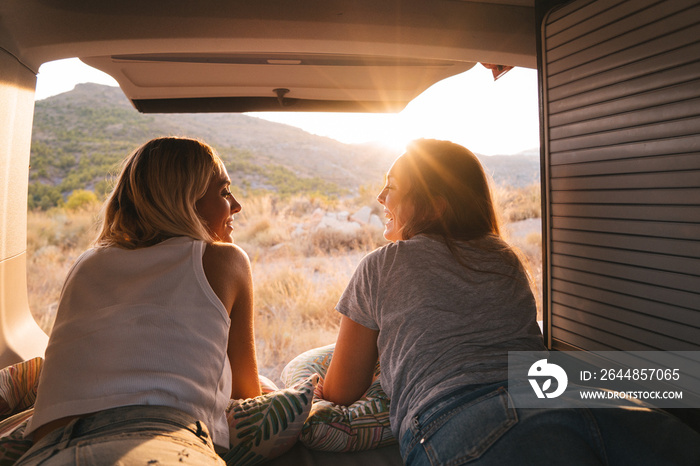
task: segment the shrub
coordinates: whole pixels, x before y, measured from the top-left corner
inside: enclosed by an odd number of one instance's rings
[[[60,189],[58,187],[39,182],[34,182],[29,184],[28,189],[28,208],[32,210],[36,209],[47,210],[53,207],[62,205],[63,201]]]
[[[94,192],[82,189],[78,189],[73,191],[66,201],[65,206],[68,209],[73,211],[78,210],[82,210],[91,208],[95,205],[99,203],[98,199]]]
[[[344,253],[352,251],[370,251],[386,243],[381,231],[371,226],[363,226],[354,233],[350,233],[329,229],[320,229],[309,234],[305,252],[310,255],[319,254]]]

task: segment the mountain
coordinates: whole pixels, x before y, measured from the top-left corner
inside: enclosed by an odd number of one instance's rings
[[[89,83],[77,85],[74,90],[36,102],[32,138],[29,207],[49,207],[58,203],[75,189],[90,189],[102,194],[110,188],[105,175],[116,173],[120,161],[135,148],[151,138],[161,136],[184,136],[202,139],[214,147],[227,165],[234,185],[245,189],[268,189],[284,194],[295,192],[318,192],[333,196],[356,191],[362,184],[376,184],[398,154],[383,147],[369,144],[344,144],[330,138],[310,134],[298,128],[241,114],[140,114],[131,105],[119,88]],[[482,156],[484,164],[497,182],[520,183],[523,176],[531,180],[533,168],[539,174],[539,161],[533,164],[531,156]],[[520,174],[512,175],[512,167]]]

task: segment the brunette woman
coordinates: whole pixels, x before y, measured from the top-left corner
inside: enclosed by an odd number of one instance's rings
[[[513,404],[508,383],[508,351],[546,352],[536,320],[536,307],[527,274],[513,249],[502,239],[488,182],[479,160],[466,148],[446,141],[422,140],[413,142],[387,173],[386,184],[377,198],[387,217],[384,235],[391,243],[365,256],[336,307],[342,315],[335,351],[322,388],[323,398],[347,406],[362,396],[370,384],[377,358],[381,366],[381,385],[391,400],[390,422],[406,465],[464,464],[485,465],[516,465],[554,464],[583,465],[700,464],[700,436],[673,417],[658,410],[636,407],[628,409],[591,409],[567,406],[563,409],[522,409]]]

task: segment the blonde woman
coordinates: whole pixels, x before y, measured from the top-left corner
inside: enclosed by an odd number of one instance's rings
[[[33,417],[26,433],[33,436],[34,445],[17,464],[147,464],[223,464],[215,450],[230,448],[225,409],[230,398],[248,398],[260,395],[253,331],[252,281],[248,255],[233,243],[234,214],[242,209],[231,193],[227,170],[212,148],[200,141],[182,138],[158,138],[145,143],[125,160],[116,186],[103,207],[103,225],[95,246],[80,256],[70,271],[63,288],[55,323],[47,349]]]
[[[420,140],[412,143],[387,173],[386,184],[377,198],[387,217],[384,235],[392,243],[369,254],[360,264],[336,307],[342,315],[335,350],[322,389],[325,399],[347,406],[362,396],[370,384],[378,357],[381,365],[381,385],[391,399],[390,423],[407,465],[591,465],[617,465],[700,464],[700,436],[668,414],[653,409],[522,409],[513,407],[508,382],[508,351],[546,351],[536,320],[536,306],[524,269],[515,253],[502,238],[486,176],[478,159],[466,148],[446,141]]]

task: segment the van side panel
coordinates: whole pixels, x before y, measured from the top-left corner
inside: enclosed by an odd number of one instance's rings
[[[544,138],[544,167],[547,237],[547,330],[550,347],[564,349],[574,347],[589,350],[700,350],[700,4],[695,0],[652,1],[578,0],[555,9],[543,20],[541,41]]]
[[[27,299],[26,272],[26,240],[28,175],[36,75],[5,51],[0,48],[0,146],[0,367],[43,354],[48,338],[39,328],[30,314]]]

